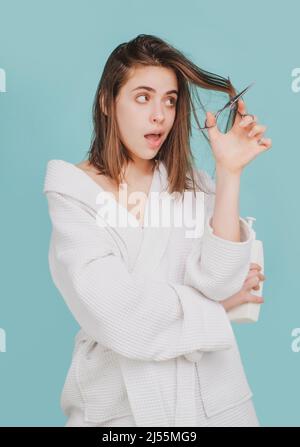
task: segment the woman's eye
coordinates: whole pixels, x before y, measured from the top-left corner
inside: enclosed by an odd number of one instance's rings
[[[141,97],[146,97],[148,95],[139,95],[137,98],[137,99]]]
[[[176,104],[176,99],[172,97],[170,97],[166,100],[170,101],[171,99],[171,107],[175,106]],[[146,94],[142,95],[139,95],[137,98],[137,99],[143,97],[148,98],[148,95],[144,95]]]
[[[176,99],[172,97],[171,97],[167,99],[170,100],[171,100],[172,105],[175,106],[176,104]]]

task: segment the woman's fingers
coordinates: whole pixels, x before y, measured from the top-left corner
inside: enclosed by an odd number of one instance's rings
[[[259,124],[255,125],[254,125],[250,131],[247,133],[248,137],[253,137],[259,135],[261,135],[266,131],[267,127],[263,125],[257,125]]]
[[[245,289],[249,291],[254,288],[256,288],[259,284],[260,281],[259,280],[256,275],[255,277],[254,275],[254,277],[248,279],[245,283]]]
[[[252,115],[250,116],[246,116],[239,124],[240,128],[241,126],[246,133],[247,131],[247,137],[251,138],[259,136],[262,137],[264,133],[267,129],[267,126],[260,124],[258,124],[258,120],[256,116]]]
[[[243,289],[250,291],[251,289],[258,290],[259,290],[260,286],[260,281],[264,281],[265,280],[265,276],[259,273],[257,273],[255,274],[247,277],[247,278],[244,283]]]
[[[261,270],[262,268],[259,264],[251,262],[250,265],[250,270],[252,269],[256,269]]]
[[[271,138],[262,137],[267,128],[266,126],[258,123],[258,119],[256,115],[246,113],[245,103],[241,100],[239,100],[238,114],[240,119],[236,121],[239,127],[239,128],[247,134],[248,138],[254,139],[257,143],[256,152],[257,150],[257,156],[261,152],[271,148],[272,144]]]
[[[246,293],[244,297],[244,301],[248,303],[250,302],[257,303],[264,303],[264,298],[259,296],[253,295],[250,293]]]
[[[256,115],[249,115],[251,114],[244,116],[239,123],[239,126],[243,128],[245,128],[256,123],[257,123],[258,119]]]
[[[260,140],[258,144],[259,153],[266,150],[270,149],[272,146],[272,139],[270,138],[260,138]]]
[[[266,280],[266,276],[259,271],[263,268],[258,264],[256,263],[251,263],[250,265],[250,269],[244,282],[244,289],[250,291],[251,289],[258,290],[260,289],[260,281],[262,281]]]
[[[264,297],[251,294],[251,290],[249,290],[241,289],[240,291],[229,297],[223,300],[219,301],[223,306],[227,312],[231,309],[242,304],[249,303],[249,302],[258,303],[260,304],[264,302]]]
[[[244,128],[245,128],[251,124],[257,122],[257,116],[252,114],[248,114],[246,108],[245,102],[240,98],[238,101],[238,105],[236,117],[235,124],[238,124],[239,127]]]
[[[254,269],[250,271],[249,270],[248,276],[247,274],[246,280],[253,277],[257,276],[260,280],[265,280],[266,278],[264,274],[260,272],[255,269]]]

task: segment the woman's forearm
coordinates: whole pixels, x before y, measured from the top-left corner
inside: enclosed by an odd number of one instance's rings
[[[212,221],[213,234],[224,239],[233,241],[240,242],[239,206],[239,200],[240,182],[241,172],[232,173],[217,165],[216,168],[216,192],[215,203]]]

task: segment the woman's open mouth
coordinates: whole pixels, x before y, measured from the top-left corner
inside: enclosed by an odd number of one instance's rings
[[[163,134],[148,134],[143,137],[147,140],[148,144],[151,148],[155,148],[159,147],[162,141]]]

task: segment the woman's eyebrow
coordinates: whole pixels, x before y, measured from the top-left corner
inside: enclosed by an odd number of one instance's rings
[[[151,87],[147,86],[139,86],[130,91],[134,91],[139,89],[143,89],[156,93],[156,90]],[[176,90],[171,90],[169,91],[168,91],[164,94],[168,94],[175,93],[177,95],[178,95],[178,91]]]

